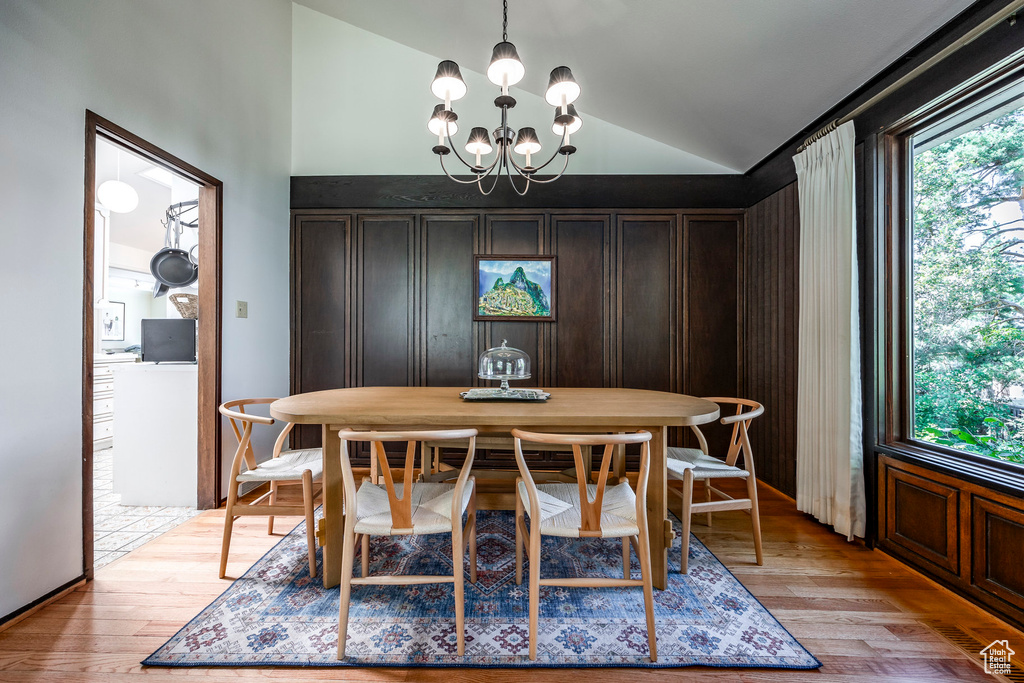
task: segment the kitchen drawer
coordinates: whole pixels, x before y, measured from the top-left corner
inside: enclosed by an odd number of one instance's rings
[[[107,380],[112,381],[113,377],[113,368],[108,364],[94,364],[94,382],[107,381]]]
[[[94,409],[93,414],[96,416],[108,414],[112,414],[114,410],[114,399],[112,398],[94,399]]]
[[[94,398],[108,397],[112,397],[114,385],[113,378],[109,377],[102,380],[97,379],[94,383],[94,391],[93,389]]]
[[[94,421],[93,432],[94,442],[111,438],[113,434],[113,419]]]

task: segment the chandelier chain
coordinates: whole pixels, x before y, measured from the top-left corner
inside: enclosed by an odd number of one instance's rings
[[[507,0],[503,0],[503,42],[507,42],[507,16],[508,4]]]

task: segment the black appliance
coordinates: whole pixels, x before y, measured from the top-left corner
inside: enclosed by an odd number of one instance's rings
[[[196,319],[142,319],[142,362],[196,362],[197,355],[196,338]]]

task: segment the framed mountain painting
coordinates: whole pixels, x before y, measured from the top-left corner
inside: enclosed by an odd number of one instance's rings
[[[474,320],[489,321],[555,321],[555,280],[555,256],[476,255],[475,260],[475,283]]]

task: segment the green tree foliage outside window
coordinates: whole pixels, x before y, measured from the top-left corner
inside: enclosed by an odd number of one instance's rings
[[[1024,332],[1024,108],[1020,108],[914,156],[913,169],[913,391],[915,438],[1024,465]]]

